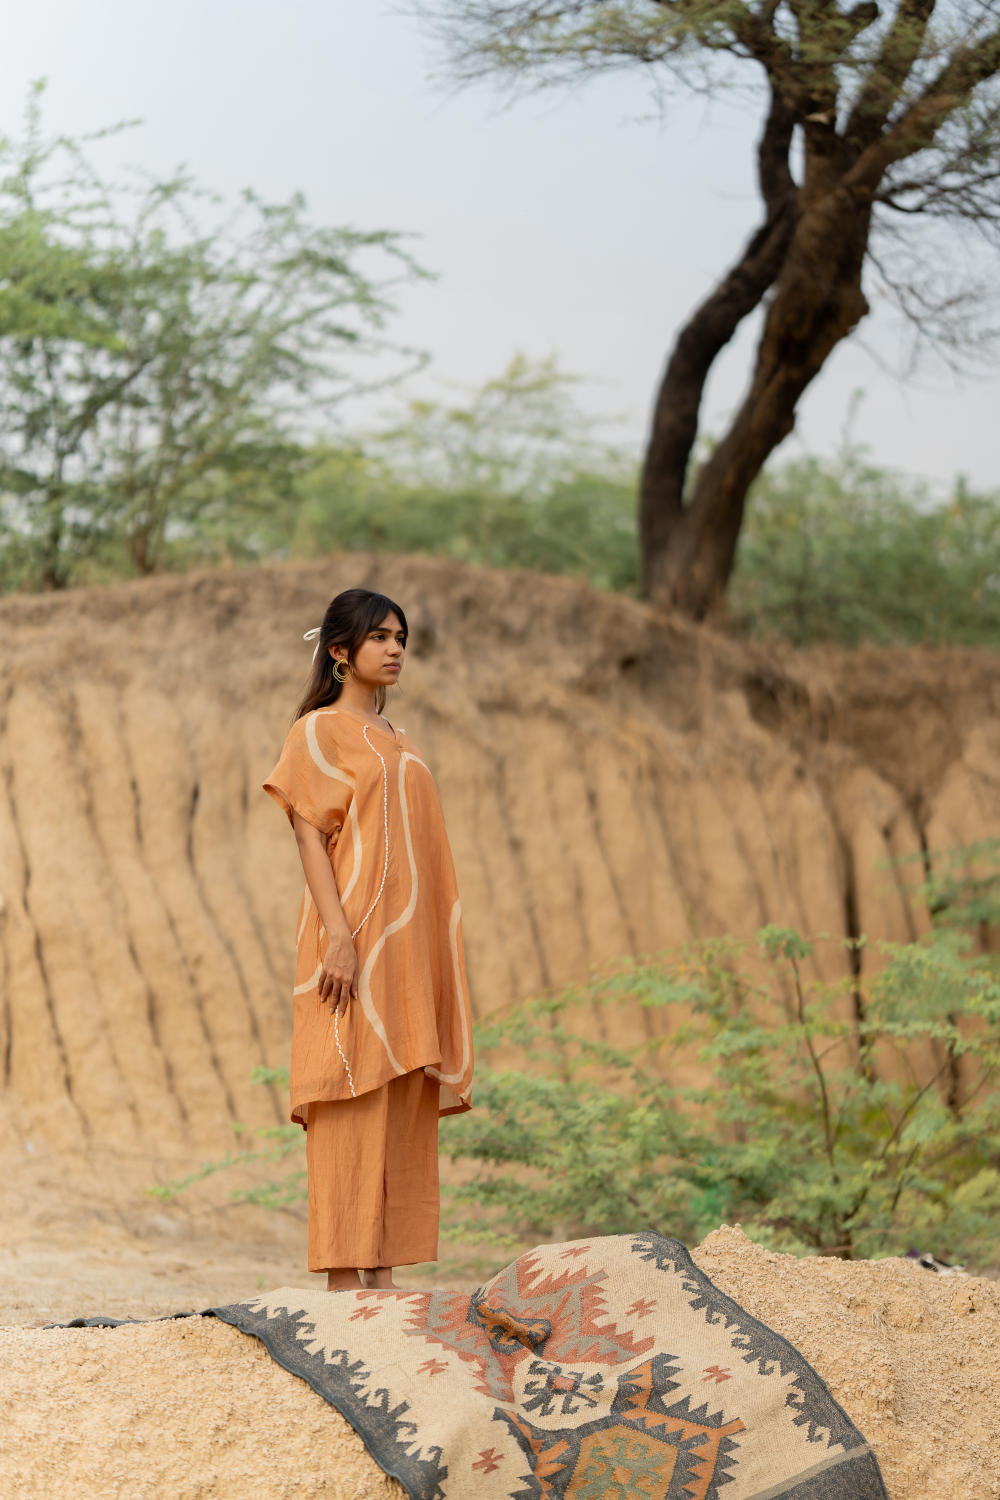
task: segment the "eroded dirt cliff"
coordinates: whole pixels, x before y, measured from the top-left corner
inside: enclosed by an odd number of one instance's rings
[[[402,694],[388,710],[428,755],[443,795],[462,891],[473,1003],[477,1013],[576,978],[617,955],[654,951],[692,934],[749,933],[770,920],[809,931],[908,939],[927,919],[907,890],[936,851],[1000,832],[1000,656],[981,650],[793,651],[737,642],[570,581],[461,566],[441,560],[349,554],[315,563],[197,574],[93,591],[0,600],[0,1056],[10,1145],[36,1138],[54,1147],[176,1161],[228,1143],[228,1122],[284,1119],[283,1100],[248,1082],[254,1064],[286,1061],[293,924],[301,877],[288,826],[258,786],[275,759],[309,663],[302,637],[338,589],[359,583],[384,589],[406,609],[412,632]]]

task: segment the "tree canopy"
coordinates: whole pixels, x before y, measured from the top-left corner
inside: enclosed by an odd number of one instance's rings
[[[994,0],[862,0],[587,0],[417,0],[413,7],[436,34],[451,72],[462,82],[490,76],[527,88],[578,83],[600,73],[628,69],[663,86],[713,90],[748,83],[761,113],[756,152],[759,223],[718,282],[680,328],[668,357],[656,401],[639,491],[643,592],[699,617],[718,603],[732,571],[748,490],[767,459],[792,429],[798,402],[835,347],[867,316],[874,287],[893,295],[921,335],[965,352],[983,345],[982,284],[959,280],[933,231],[941,223],[972,227],[994,248],[1000,236],[1000,12]],[[760,311],[760,330],[745,396],[707,460],[694,462],[705,383],[714,364],[745,318]]]
[[[393,348],[382,337],[394,281],[419,273],[396,233],[314,226],[300,195],[272,205],[247,191],[236,205],[223,204],[182,172],[163,182],[136,177],[117,184],[103,179],[86,157],[87,141],[44,136],[38,91],[33,93],[23,138],[0,141],[0,570],[6,581],[49,588],[114,570],[123,554],[140,574],[163,565],[171,543],[196,524],[203,537],[235,512],[264,514],[286,494],[307,457],[303,444],[326,426],[338,401],[366,386],[358,359]],[[368,384],[384,384],[421,361],[414,351],[395,348],[397,369]]]

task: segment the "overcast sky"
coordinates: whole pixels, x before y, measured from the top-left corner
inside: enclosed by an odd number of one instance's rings
[[[487,86],[457,94],[428,78],[436,59],[419,26],[376,0],[40,0],[6,8],[0,72],[0,130],[16,131],[30,80],[47,77],[46,124],[75,133],[139,115],[146,123],[119,146],[122,157],[164,173],[186,162],[202,182],[228,193],[248,184],[272,199],[302,188],[317,221],[412,231],[411,250],[438,279],[403,289],[391,335],[429,350],[434,362],[420,380],[422,394],[448,394],[444,381],[477,382],[499,372],[515,349],[537,357],[556,354],[564,370],[589,377],[579,399],[597,414],[620,414],[619,436],[639,451],[670,336],[737,249],[756,216],[751,174],[754,116],[729,103],[679,100],[661,122],[637,74],[602,81],[570,95],[534,95],[507,109]],[[867,393],[851,430],[877,461],[928,478],[939,492],[960,471],[981,487],[1000,488],[1000,378],[960,381],[940,368],[905,384],[888,372],[899,358],[900,332],[883,312],[835,354],[801,406],[797,432],[781,452],[832,452],[840,441],[854,390]],[[718,429],[746,382],[751,342],[745,334],[727,354],[709,389],[708,425]]]

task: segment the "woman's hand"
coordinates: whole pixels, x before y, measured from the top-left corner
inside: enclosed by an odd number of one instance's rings
[[[357,998],[358,964],[356,953],[349,933],[345,930],[344,934],[329,938],[318,984],[319,999],[322,1004],[329,1004],[331,1019],[335,1012],[341,1016],[345,1014],[350,1000]]]

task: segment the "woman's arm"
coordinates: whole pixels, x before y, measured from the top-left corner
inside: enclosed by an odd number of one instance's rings
[[[292,821],[303,870],[314,902],[327,935],[328,943],[318,987],[321,1002],[329,1004],[331,1017],[336,1009],[343,1016],[350,999],[357,997],[358,964],[349,927],[341,905],[332,867],[327,851],[327,836],[293,810]]]

